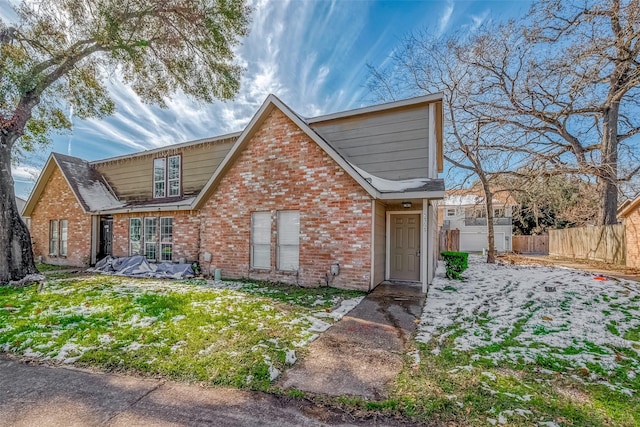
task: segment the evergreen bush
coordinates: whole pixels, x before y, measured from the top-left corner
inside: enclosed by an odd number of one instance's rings
[[[461,252],[447,251],[443,251],[441,254],[446,266],[446,277],[450,279],[455,279],[460,280],[463,278],[461,273],[468,268],[468,253]]]

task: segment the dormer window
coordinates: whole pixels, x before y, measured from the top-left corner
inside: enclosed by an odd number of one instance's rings
[[[153,197],[156,198],[173,197],[180,196],[181,192],[181,184],[180,180],[181,176],[181,157],[177,155],[164,158],[158,158],[154,159],[153,168]]]

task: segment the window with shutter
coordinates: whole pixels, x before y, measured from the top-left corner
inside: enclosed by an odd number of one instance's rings
[[[300,223],[300,216],[299,211],[279,211],[278,214],[278,269],[284,271],[296,271],[299,267],[299,245]]]
[[[267,269],[271,268],[271,259],[270,255],[271,243],[271,212],[252,212],[251,219],[251,266],[254,268],[263,268]]]

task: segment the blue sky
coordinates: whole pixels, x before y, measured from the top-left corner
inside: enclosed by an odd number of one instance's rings
[[[251,31],[237,52],[238,62],[246,68],[241,89],[235,100],[204,105],[195,103],[181,95],[174,96],[165,109],[142,103],[133,92],[114,78],[109,83],[117,108],[116,115],[103,120],[81,120],[73,118],[73,132],[69,135],[56,136],[49,147],[31,155],[13,170],[17,197],[27,198],[43,165],[51,151],[58,152],[92,160],[125,154],[175,143],[242,130],[269,93],[275,94],[298,113],[306,117],[371,105],[374,101],[366,86],[368,74],[366,65],[383,66],[392,54],[403,36],[425,28],[434,33],[446,33],[452,31],[472,31],[487,20],[502,21],[528,11],[529,1],[470,0],[384,1],[346,1],[254,0]],[[0,0],[0,16],[7,21],[11,15],[8,0]]]

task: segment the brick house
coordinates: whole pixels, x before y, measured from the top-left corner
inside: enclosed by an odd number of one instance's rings
[[[618,217],[624,226],[624,246],[626,250],[626,267],[640,268],[640,197],[633,200],[627,200],[618,208]]]
[[[434,275],[437,221],[434,202],[444,196],[444,184],[437,174],[442,171],[442,96],[436,94],[307,119],[301,118],[274,95],[269,96],[243,131],[92,162],[56,153],[51,154],[24,209],[24,216],[30,218],[34,253],[46,263],[82,266],[92,264],[106,255],[120,256],[143,255],[152,261],[198,261],[206,274],[221,268],[223,277],[260,279],[296,283],[306,286],[326,285],[367,290],[386,280],[422,282],[424,290]]]

